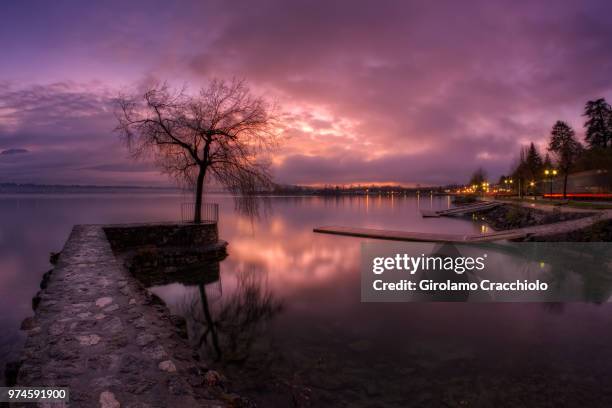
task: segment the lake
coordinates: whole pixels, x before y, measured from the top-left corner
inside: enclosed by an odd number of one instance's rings
[[[360,245],[363,239],[312,233],[315,226],[337,225],[431,232],[478,233],[487,227],[469,219],[421,218],[419,208],[449,208],[450,198],[442,196],[401,197],[271,197],[260,205],[258,217],[236,213],[232,197],[215,194],[207,198],[220,204],[219,237],[229,242],[228,257],[219,264],[219,280],[189,287],[178,283],[152,287],[151,291],[161,297],[173,312],[187,318],[191,341],[197,343],[203,359],[228,378],[233,390],[254,400],[262,407],[311,406],[381,407],[386,406],[610,406],[612,402],[612,383],[609,379],[612,356],[608,335],[612,332],[609,304],[360,303]],[[180,220],[180,203],[188,200],[183,194],[142,192],[130,194],[40,194],[0,195],[0,366],[18,356],[24,337],[18,328],[22,319],[31,315],[31,297],[36,293],[42,274],[49,269],[49,252],[60,250],[74,224],[168,221]],[[218,325],[216,347],[205,330],[204,305]]]

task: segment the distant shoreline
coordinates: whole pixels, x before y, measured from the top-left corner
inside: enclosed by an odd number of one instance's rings
[[[398,186],[380,186],[340,188],[336,187],[321,188],[298,186],[276,186],[272,191],[262,191],[255,194],[255,196],[267,197],[280,196],[325,196],[329,197],[350,196],[408,195],[423,194],[448,195],[448,187],[425,187],[409,188]],[[172,186],[141,186],[89,185],[36,184],[32,183],[21,184],[17,183],[0,183],[0,194],[19,194],[62,193],[85,193],[148,192],[183,193],[190,194],[191,191]],[[210,189],[205,194],[233,194],[227,191]]]

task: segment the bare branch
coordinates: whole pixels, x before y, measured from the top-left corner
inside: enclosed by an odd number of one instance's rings
[[[271,177],[267,157],[277,144],[276,119],[270,106],[261,98],[253,96],[244,81],[234,79],[230,82],[214,80],[195,95],[188,95],[185,90],[173,91],[165,84],[153,87],[140,98],[118,95],[116,113],[118,124],[116,130],[122,137],[131,153],[137,157],[152,156],[161,169],[181,182],[190,185],[195,183],[200,196],[197,204],[201,202],[201,191],[205,176],[214,180],[234,193],[246,195],[271,187]]]

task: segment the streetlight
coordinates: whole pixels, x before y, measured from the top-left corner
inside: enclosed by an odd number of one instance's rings
[[[503,180],[506,185],[506,189],[507,191],[511,191],[511,188],[509,190],[509,186],[510,187],[512,187],[507,185],[512,184],[513,184],[513,179],[511,178],[507,178]]]
[[[486,192],[488,192],[489,183],[485,181],[486,182],[482,182],[483,195]]]
[[[546,169],[545,169],[544,173],[547,178],[549,179],[550,185],[550,198],[552,199],[553,179],[553,177],[557,175],[557,173],[558,173],[556,169],[550,169],[552,170]]]

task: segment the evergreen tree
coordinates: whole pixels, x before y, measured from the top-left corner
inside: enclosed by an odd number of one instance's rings
[[[548,149],[556,155],[560,171],[564,178],[563,191],[563,197],[566,198],[567,190],[567,181],[569,173],[580,154],[582,150],[581,144],[576,140],[574,130],[565,122],[561,121],[557,121],[553,127],[551,133],[551,138]]]
[[[525,164],[528,175],[526,176],[530,177],[530,180],[535,180],[540,179],[543,165],[542,159],[533,142],[532,142],[527,150],[525,157]]]
[[[525,192],[526,181],[530,174],[527,164],[528,147],[521,147],[520,149],[518,161],[517,162],[512,173],[512,177],[518,195],[522,196]]]
[[[585,105],[585,110],[583,116],[588,118],[584,125],[586,128],[586,132],[585,139],[590,148],[601,147],[605,148],[612,145],[612,108],[603,97],[593,101],[588,101]]]

